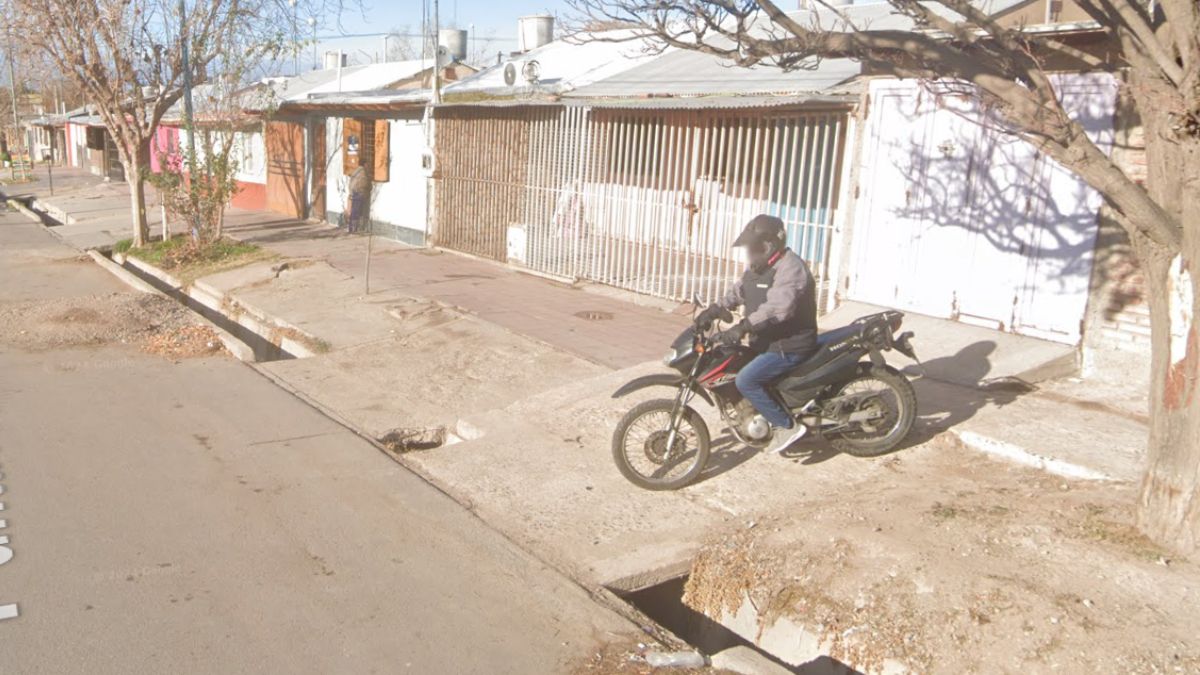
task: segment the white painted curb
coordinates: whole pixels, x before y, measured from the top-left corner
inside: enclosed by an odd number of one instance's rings
[[[958,436],[965,444],[973,449],[1004,460],[1045,471],[1049,473],[1072,479],[1109,481],[1116,480],[1105,473],[1077,464],[1036,454],[1020,446],[995,439],[970,431],[958,431],[951,429],[952,433]]]
[[[87,253],[97,264],[124,283],[139,292],[155,294],[160,292],[149,284],[131,273],[116,263],[110,260],[96,250],[88,250]]]

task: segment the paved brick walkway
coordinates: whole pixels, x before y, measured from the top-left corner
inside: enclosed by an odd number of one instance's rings
[[[389,290],[451,304],[512,331],[616,370],[660,358],[688,321],[687,317],[515,271],[503,265],[436,250],[409,247],[376,237],[369,284],[372,292]],[[286,256],[321,257],[345,274],[362,279],[365,266],[365,238],[322,225],[292,222],[270,213],[234,211],[226,221],[230,232],[239,238],[252,241]],[[580,315],[590,315],[604,318],[587,319]]]

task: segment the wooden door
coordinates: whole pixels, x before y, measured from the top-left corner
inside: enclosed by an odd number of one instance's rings
[[[310,217],[322,220],[326,219],[327,160],[326,125],[324,120],[320,120],[313,125],[312,154],[312,200]]]
[[[303,217],[304,194],[303,127],[300,122],[272,121],[267,124],[266,142],[267,154],[267,170],[266,203],[269,210],[295,218]]]

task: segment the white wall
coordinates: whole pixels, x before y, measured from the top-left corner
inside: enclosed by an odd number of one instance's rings
[[[870,82],[871,109],[863,147],[849,292],[850,298],[1076,345],[1088,298],[1100,198],[1086,183],[1004,129],[978,101],[909,80],[880,80]],[[1116,85],[1111,74],[1054,76],[1065,107],[1099,145],[1106,148],[1111,144]]]
[[[233,140],[234,146],[231,156],[238,162],[238,169],[235,179],[242,182],[265,184],[267,177],[264,135],[261,130],[244,132],[235,132]]]
[[[262,131],[260,130],[234,132],[232,138],[233,148],[229,157],[237,163],[237,171],[235,175],[235,180],[245,183],[265,184],[267,179],[265,143]],[[188,131],[180,128],[179,135],[180,148],[188,148]],[[198,134],[196,149],[198,162],[204,157],[204,147]],[[219,139],[214,142],[219,144]]]
[[[425,145],[425,136],[422,123],[418,120],[393,120],[391,124],[389,182],[376,184],[372,211],[374,219],[423,233],[427,233],[427,178],[421,167],[422,155]]]
[[[77,168],[83,168],[87,151],[86,142],[86,125],[70,124],[70,136],[69,143],[71,147],[70,156],[70,161],[71,165]]]

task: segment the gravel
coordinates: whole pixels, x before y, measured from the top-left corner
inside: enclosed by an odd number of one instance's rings
[[[6,304],[0,305],[0,343],[29,351],[38,351],[119,343],[139,346],[147,350],[169,356],[184,356],[219,351],[219,343],[209,327],[197,325],[197,319],[190,311],[168,298],[150,294],[112,293],[107,294]]]

